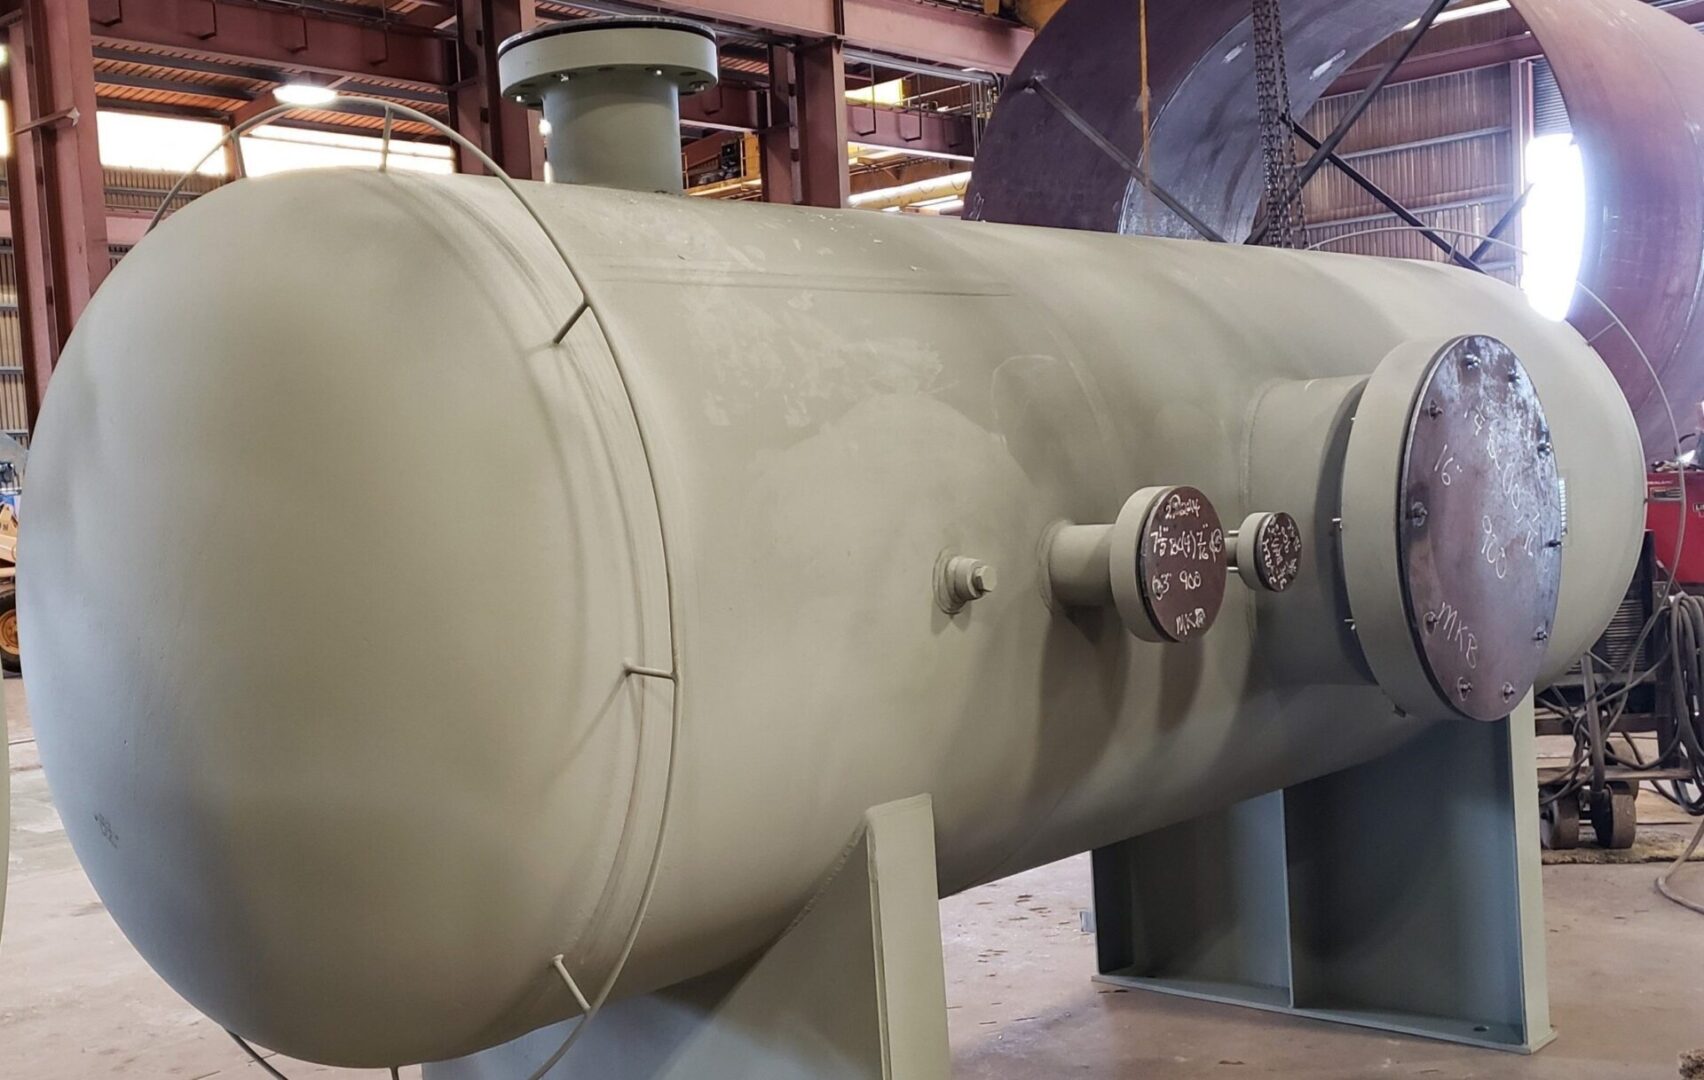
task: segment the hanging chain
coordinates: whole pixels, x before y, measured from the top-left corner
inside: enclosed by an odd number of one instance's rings
[[[1292,130],[1292,115],[1287,72],[1280,0],[1252,0],[1255,75],[1261,144],[1264,158],[1265,189],[1262,206],[1266,229],[1266,245],[1295,249],[1305,245],[1306,215],[1300,196]]]
[[[1156,168],[1152,153],[1152,96],[1150,64],[1148,0],[1138,0],[1139,40],[1139,76],[1140,80],[1139,107],[1142,129],[1141,162],[1149,179],[1144,181],[1144,185],[1152,196],[1152,177]]]

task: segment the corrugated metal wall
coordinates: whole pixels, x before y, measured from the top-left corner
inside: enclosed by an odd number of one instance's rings
[[[1488,234],[1518,195],[1520,147],[1516,146],[1513,68],[1499,66],[1390,86],[1373,104],[1347,136],[1340,156],[1433,228]],[[1310,244],[1364,230],[1400,226],[1401,222],[1332,165],[1325,166],[1305,192]],[[1330,249],[1364,254],[1444,261],[1449,257],[1414,231],[1352,237]],[[1355,100],[1354,94],[1323,98],[1303,122],[1319,138],[1333,129]],[[1510,249],[1491,251],[1483,265],[1499,277],[1513,282],[1517,273]],[[1457,246],[1468,254],[1478,245],[1475,241],[1457,237]],[[1504,234],[1513,244],[1520,244],[1518,222]]]
[[[24,362],[18,310],[18,297],[13,244],[10,239],[0,239],[0,431],[27,441],[23,370]],[[150,216],[180,175],[146,170],[111,167],[104,169],[108,210],[115,214]],[[172,204],[174,210],[224,182],[218,177],[198,175],[191,177]],[[116,244],[108,248],[114,266],[130,247]],[[0,172],[0,213],[5,212],[6,188],[4,174]]]
[[[0,239],[0,429],[16,438],[24,438],[26,431],[26,413],[15,266],[12,241]]]
[[[1547,59],[1539,58],[1533,62],[1533,135],[1538,136],[1565,133],[1571,133],[1572,129],[1566,106],[1552,67]]]

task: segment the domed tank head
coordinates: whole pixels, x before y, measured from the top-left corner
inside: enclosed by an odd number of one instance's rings
[[[575,299],[556,255],[518,204],[496,185],[327,169],[239,183],[195,200],[128,253],[86,311],[58,366],[34,440],[20,607],[38,741],[55,801],[80,860],[121,929],[166,981],[219,1024],[292,1057],[351,1067],[402,1065],[463,1055],[578,1011],[550,964],[561,953],[588,984],[607,973],[636,907],[662,786],[653,753],[668,721],[668,691],[631,685],[622,664],[668,653],[667,617],[656,575],[654,509],[619,386],[591,319],[562,349],[548,343]]]

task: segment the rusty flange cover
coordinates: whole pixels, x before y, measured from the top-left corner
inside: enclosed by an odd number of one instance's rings
[[[1287,591],[1299,579],[1304,548],[1299,524],[1291,514],[1280,512],[1261,512],[1249,516],[1236,532],[1231,548],[1237,574],[1249,588],[1279,593]]]
[[[1223,603],[1227,580],[1225,531],[1215,507],[1203,493],[1193,487],[1173,487],[1154,500],[1147,514],[1136,554],[1136,568],[1143,606],[1162,640],[1181,644],[1202,637],[1213,626]]]
[[[1392,351],[1369,378],[1358,404],[1343,464],[1339,551],[1350,625],[1372,676],[1401,712],[1424,718],[1494,720],[1509,715],[1536,680],[1546,654],[1558,601],[1564,520],[1561,489],[1542,405],[1520,362],[1502,342],[1478,337],[1410,340]]]
[[[1398,541],[1402,586],[1416,645],[1433,686],[1455,710],[1479,720],[1501,719],[1531,689],[1545,653],[1560,588],[1563,516],[1558,475],[1543,409],[1531,382],[1515,354],[1495,338],[1464,337],[1438,356],[1416,400],[1400,477]]]

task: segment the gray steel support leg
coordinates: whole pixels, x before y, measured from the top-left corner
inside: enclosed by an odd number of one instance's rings
[[[1517,1052],[1534,1052],[1552,1039],[1546,983],[1531,700],[1512,719],[1494,724],[1444,723],[1385,758],[1094,853],[1100,978],[1107,982]]]
[[[747,967],[605,1008],[586,1035],[548,1076],[553,1080],[588,1077],[615,1080],[947,1080],[950,1071],[931,802],[922,796],[870,809],[842,865],[795,924],[764,954]],[[516,1080],[527,1076],[560,1045],[569,1024],[542,1029],[512,1043],[460,1061],[425,1066],[424,1080]]]

